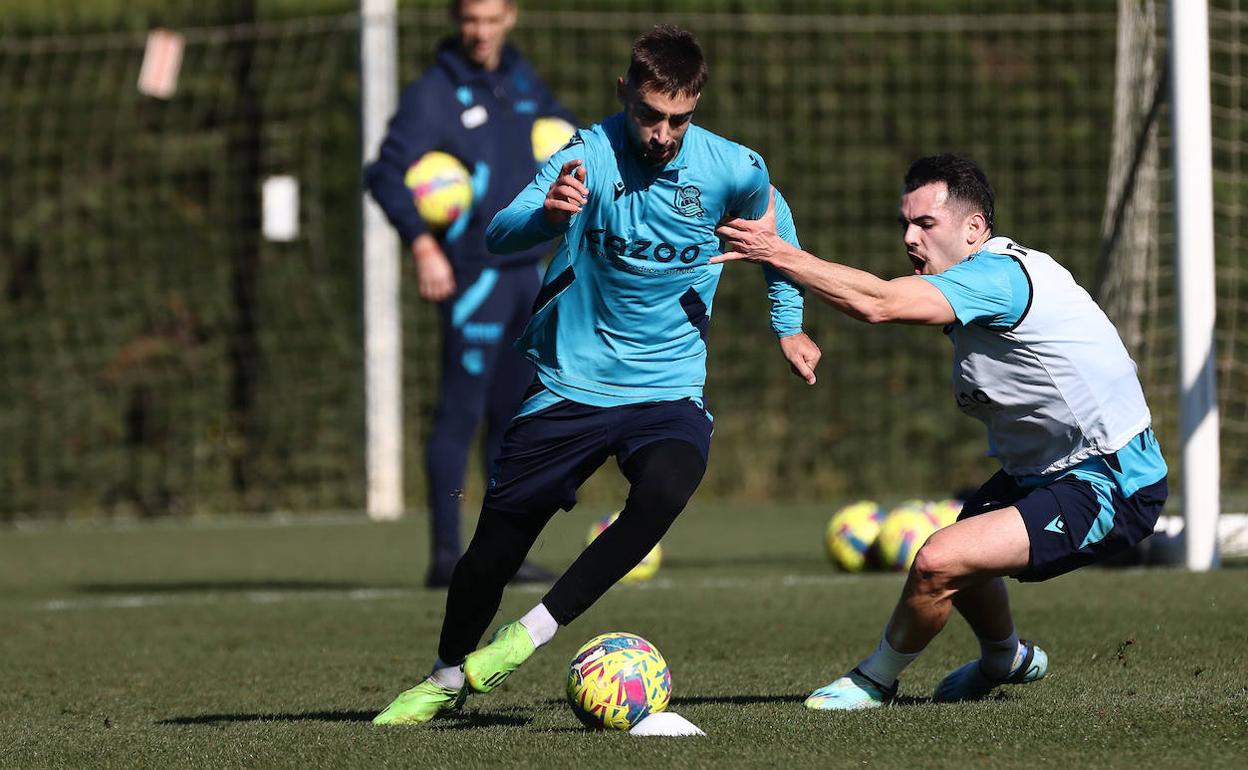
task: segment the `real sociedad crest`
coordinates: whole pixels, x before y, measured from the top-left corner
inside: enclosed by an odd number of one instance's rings
[[[675,200],[675,206],[678,212],[689,217],[701,217],[704,213],[700,199],[700,189],[693,185],[685,185],[677,189]]]

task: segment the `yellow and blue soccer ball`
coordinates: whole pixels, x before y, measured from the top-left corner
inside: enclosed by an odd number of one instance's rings
[[[567,143],[577,129],[572,124],[559,117],[542,117],[535,120],[531,132],[531,139],[534,158],[539,166],[545,164],[547,160]]]
[[[836,511],[829,521],[825,533],[825,544],[828,556],[837,567],[848,572],[859,572],[868,566],[872,547],[879,534],[884,512],[873,500],[862,500],[843,507]]]
[[[917,498],[911,498],[900,502],[888,509],[888,515],[904,511],[909,511],[927,513],[930,508],[930,502]]]
[[[637,565],[622,578],[621,582],[631,584],[644,582],[653,578],[657,572],[662,562],[662,544],[656,544]],[[587,539],[587,545],[592,542],[618,518],[620,512],[616,512],[597,521],[591,526]]]
[[[672,684],[668,664],[656,648],[640,636],[620,631],[598,635],[580,648],[570,663],[567,682],[567,700],[578,719],[589,728],[601,730],[628,730],[649,715],[665,711],[670,701]]]
[[[947,527],[956,522],[957,518],[961,511],[963,506],[963,501],[955,499],[948,499],[932,502],[928,507],[928,512],[935,520],[939,528]]]
[[[468,169],[455,156],[439,151],[432,151],[424,155],[409,167],[405,174],[404,181],[411,193],[420,216],[431,230],[439,231],[447,228],[471,206],[473,195],[472,179]]]
[[[876,543],[876,552],[880,565],[885,569],[895,571],[907,571],[911,566],[919,549],[939,527],[936,520],[921,501],[908,501],[891,510],[882,523]]]

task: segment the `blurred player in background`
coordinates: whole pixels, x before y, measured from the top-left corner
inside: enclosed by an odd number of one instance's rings
[[[431,677],[397,697],[374,721],[382,723],[421,723],[456,705],[469,690],[487,693],[620,580],[658,543],[698,486],[706,468],[712,425],[703,402],[707,335],[713,297],[722,269],[707,262],[719,249],[714,227],[728,216],[761,217],[768,207],[769,175],[758,153],[690,124],[708,73],[701,49],[690,32],[658,26],[635,41],[629,71],[616,85],[624,111],[576,134],[490,227],[487,241],[496,253],[523,251],[563,235],[519,347],[537,367],[537,377],[506,436],[475,533],[451,583],[437,657]],[[556,510],[573,508],[579,486],[612,455],[631,485],[619,519],[586,548],[537,605],[517,621],[500,626],[487,646],[473,651],[498,610],[505,585]],[[784,357],[805,381],[813,385],[820,350],[801,330],[802,297],[795,285],[766,270],[772,321]],[[796,246],[796,234],[786,208],[779,203],[779,227]]]
[[[906,176],[900,208],[902,235],[915,276],[888,280],[804,253],[777,236],[769,215],[758,221],[734,220],[718,230],[729,250],[714,262],[743,259],[774,267],[847,315],[871,323],[894,322],[942,326],[954,346],[953,398],[960,409],[988,425],[989,452],[1003,467],[967,501],[956,523],[933,534],[918,553],[877,649],[844,676],[813,692],[806,707],[822,710],[869,708],[887,703],[897,695],[897,677],[941,630],[955,607],[979,638],[980,656],[944,677],[933,694],[937,702],[980,699],[999,684],[1032,682],[1045,676],[1049,660],[1041,647],[1017,637],[1002,576],[1038,582],[1102,560],[1149,537],[1167,496],[1167,467],[1151,428],[1151,416],[1131,359],[1110,320],[1064,268],[1047,255],[993,234],[994,197],[985,173],[972,161],[952,154],[915,160]]]
[[[460,501],[471,442],[484,416],[484,466],[488,470],[497,454],[505,430],[533,376],[532,366],[510,347],[525,326],[540,283],[539,260],[547,251],[545,243],[501,257],[489,256],[483,233],[491,220],[533,177],[535,162],[530,136],[535,118],[555,115],[574,123],[574,118],[549,92],[533,68],[506,39],[518,16],[514,0],[451,0],[451,12],[459,34],[438,44],[435,65],[404,90],[375,162],[366,169],[366,185],[414,256],[422,299],[438,303],[441,326],[441,353],[438,403],[425,454],[432,535],[432,555],[426,582],[430,587],[446,587],[461,552]],[[429,150],[442,150],[461,160],[473,174],[474,201],[464,219],[436,238],[421,218],[403,178],[409,167]],[[544,583],[555,575],[525,563],[512,579]]]

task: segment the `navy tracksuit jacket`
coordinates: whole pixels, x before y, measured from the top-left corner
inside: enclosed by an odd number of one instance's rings
[[[470,444],[482,417],[486,417],[485,468],[492,464],[505,430],[533,376],[531,366],[510,346],[527,322],[541,279],[537,263],[551,248],[546,244],[503,257],[488,254],[483,233],[497,212],[503,208],[535,177],[537,167],[530,139],[533,122],[537,117],[558,116],[576,125],[575,117],[555,100],[531,65],[510,44],[504,47],[499,68],[491,73],[474,65],[462,53],[458,39],[450,38],[439,44],[434,65],[404,90],[376,159],[365,171],[366,185],[409,250],[412,240],[429,230],[417,212],[403,178],[408,168],[429,150],[441,150],[459,158],[473,175],[474,199],[470,211],[440,236],[440,244],[455,269],[456,294],[440,304],[442,342],[439,399],[426,454],[435,562],[451,563],[460,555],[459,506]]]

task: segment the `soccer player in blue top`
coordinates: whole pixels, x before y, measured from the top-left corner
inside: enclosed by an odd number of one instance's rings
[[[374,721],[380,723],[423,723],[460,702],[468,690],[488,693],[636,565],[663,536],[696,489],[706,468],[712,423],[703,403],[707,335],[713,296],[722,268],[708,262],[720,250],[714,228],[727,217],[759,217],[768,209],[769,175],[759,154],[690,123],[708,73],[698,41],[686,31],[660,25],[636,40],[628,72],[616,85],[624,111],[578,133],[492,223],[486,236],[492,251],[505,255],[563,236],[534,307],[534,316],[517,344],[537,369],[536,379],[504,439],[474,537],[452,576],[437,658],[430,677],[396,698]],[[631,486],[618,520],[588,546],[535,607],[517,621],[500,626],[487,646],[473,652],[499,607],[504,586],[555,511],[573,507],[579,486],[612,455]],[[772,304],[772,327],[793,370],[812,385],[820,352],[801,330],[802,298],[799,289],[773,272],[765,271]],[[791,217],[780,203],[779,228],[797,246]]]
[[[966,502],[957,522],[933,534],[921,548],[877,649],[847,674],[812,693],[805,705],[819,711],[881,706],[895,697],[898,676],[942,629],[952,609],[957,609],[978,637],[981,656],[945,676],[934,692],[936,702],[984,698],[999,684],[1035,682],[1047,673],[1048,657],[1039,646],[1017,637],[1002,576],[1042,582],[1131,547],[1151,533],[1167,496],[1167,467],[1151,428],[1151,416],[1132,362],[1113,325],[1084,289],[1050,256],[993,233],[994,199],[987,177],[973,161],[953,154],[915,160],[906,176],[900,208],[902,235],[915,276],[886,281],[859,270],[819,259],[779,239],[766,216],[761,221],[735,220],[719,230],[730,250],[714,262],[744,259],[775,267],[845,314],[870,323],[896,322],[942,326],[954,346],[952,382],[956,406],[988,427],[989,452],[1003,467]]]
[[[367,187],[415,258],[421,299],[438,303],[441,337],[438,400],[425,454],[432,553],[425,584],[431,587],[447,587],[461,551],[459,502],[471,444],[479,424],[485,421],[484,464],[488,469],[499,449],[504,431],[514,414],[533,375],[532,366],[509,346],[528,321],[530,308],[540,286],[539,261],[549,250],[540,245],[499,258],[487,254],[484,231],[492,218],[533,178],[535,163],[530,137],[535,118],[550,116],[576,121],[554,98],[530,64],[505,39],[518,18],[514,0],[450,0],[451,12],[459,34],[440,42],[434,66],[404,90],[377,157],[366,171]],[[442,233],[431,233],[415,207],[404,177],[409,167],[430,150],[442,150],[461,160],[473,173],[474,195],[471,209]],[[549,582],[555,575],[528,563],[514,577],[516,581]]]

